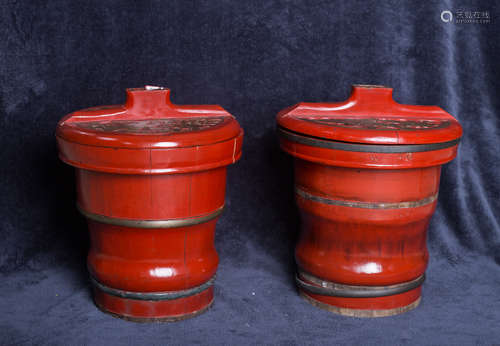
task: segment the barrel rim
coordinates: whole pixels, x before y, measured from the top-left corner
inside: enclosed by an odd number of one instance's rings
[[[413,280],[397,284],[384,286],[375,286],[347,285],[324,280],[302,270],[298,270],[295,280],[299,288],[313,294],[328,296],[350,298],[372,298],[388,296],[404,293],[421,286],[425,279],[425,273]],[[302,281],[301,277],[306,280],[310,282]]]
[[[156,229],[163,228],[174,228],[191,226],[196,225],[210,221],[221,215],[224,209],[224,205],[218,208],[214,211],[207,214],[185,218],[179,218],[160,220],[151,220],[129,219],[113,217],[100,214],[96,214],[85,210],[77,204],[77,208],[81,214],[82,214],[87,218],[93,221],[118,226],[134,228]]]
[[[432,151],[450,148],[456,145],[460,142],[461,137],[455,139],[450,141],[433,143],[415,144],[369,144],[338,141],[306,135],[278,126],[277,130],[279,135],[287,139],[297,143],[316,147],[354,152],[377,153],[385,153],[389,154],[394,153],[411,153]]]
[[[167,300],[173,300],[188,297],[202,292],[212,286],[216,278],[216,273],[209,280],[198,286],[183,290],[173,291],[151,292],[139,292],[122,290],[104,285],[91,275],[90,280],[93,286],[105,293],[122,298],[138,300],[154,301]]]

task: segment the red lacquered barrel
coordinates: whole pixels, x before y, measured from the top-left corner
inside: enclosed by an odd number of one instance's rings
[[[215,224],[224,207],[226,176],[226,166],[240,159],[243,132],[234,118],[219,106],[185,106],[171,104],[169,97],[170,90],[158,87],[127,89],[127,103],[122,106],[106,106],[86,109],[72,113],[61,120],[56,133],[62,160],[77,168],[78,208],[88,220],[91,244],[87,262],[93,286],[95,302],[99,308],[118,317],[136,321],[172,321],[192,317],[206,310],[213,303],[213,285],[219,260],[214,245]]]
[[[389,316],[410,310],[419,304],[428,258],[426,235],[428,224],[437,204],[441,165],[455,158],[462,129],[453,117],[438,107],[401,105],[392,100],[392,89],[378,86],[354,86],[351,96],[347,101],[339,103],[302,103],[281,112],[278,119],[281,148],[295,157],[295,194],[302,221],[301,234],[296,249],[297,274],[296,279],[300,293],[312,304],[340,314],[361,317]]]

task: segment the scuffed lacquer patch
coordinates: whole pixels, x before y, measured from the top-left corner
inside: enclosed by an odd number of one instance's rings
[[[450,124],[450,120],[421,119],[417,120],[409,119],[394,119],[372,118],[317,118],[303,117],[298,119],[311,122],[322,125],[332,126],[346,128],[365,130],[429,130],[447,128]]]
[[[221,124],[229,117],[198,117],[194,118],[169,118],[157,119],[135,120],[120,120],[100,121],[78,122],[73,124],[80,128],[89,130],[100,131],[110,133],[137,134],[158,134],[181,133],[206,130]]]

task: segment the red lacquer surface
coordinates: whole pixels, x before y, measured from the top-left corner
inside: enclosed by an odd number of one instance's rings
[[[295,195],[301,216],[302,230],[295,252],[298,268],[325,281],[354,286],[386,286],[399,284],[413,280],[424,274],[428,260],[426,241],[427,227],[436,206],[440,180],[441,165],[456,157],[458,143],[443,149],[418,152],[394,153],[363,152],[331,149],[297,142],[284,136],[280,136],[281,148],[295,157],[295,186],[302,192]],[[361,144],[412,144],[441,143],[455,140],[461,136],[461,127],[455,119],[438,107],[399,105],[391,99],[392,89],[382,87],[356,86],[350,98],[345,102],[333,104],[302,104],[286,109],[278,115],[278,123],[281,129],[315,139]],[[403,293],[385,297],[365,298],[335,297],[302,292],[318,301],[338,308],[369,310],[382,310],[402,308],[414,302],[420,297],[421,287]],[[428,199],[430,203],[417,202]]]
[[[127,102],[122,106],[103,106],[75,112],[62,119],[56,131],[61,160],[76,167],[78,206],[84,212],[120,220],[162,220],[195,219],[212,214],[224,206],[226,175],[226,166],[240,159],[243,132],[234,118],[218,106],[181,106],[172,104],[169,99],[170,90],[161,88],[127,89]],[[215,226],[218,216],[208,221],[193,225],[170,228],[150,228],[128,227],[88,220],[91,242],[87,263],[90,274],[102,285],[124,291],[147,293],[185,290],[202,285],[216,274],[218,258],[214,245]],[[207,308],[213,300],[213,288],[211,287],[197,294],[173,300],[152,301],[121,298],[94,288],[96,304],[102,309],[122,317],[141,320],[180,319],[191,316]]]
[[[333,140],[357,143],[378,144],[419,144],[444,142],[461,137],[462,129],[456,119],[439,107],[433,106],[420,106],[399,104],[392,99],[392,88],[380,86],[353,86],[351,95],[346,101],[335,103],[300,103],[284,110],[278,115],[278,124],[292,131],[311,136]]]

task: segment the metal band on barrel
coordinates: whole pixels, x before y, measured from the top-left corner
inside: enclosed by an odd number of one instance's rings
[[[389,296],[406,292],[419,287],[425,280],[425,273],[416,279],[411,281],[389,286],[356,286],[340,284],[323,280],[300,270],[297,276],[296,274],[296,282],[299,287],[305,291],[314,294],[329,296],[349,298],[369,298]],[[310,283],[303,281],[301,277],[310,282]]]
[[[433,195],[419,200],[413,201],[395,202],[368,202],[360,201],[340,200],[332,199],[312,194],[296,186],[295,189],[296,194],[305,199],[311,200],[315,202],[331,205],[335,205],[349,207],[357,208],[374,209],[392,209],[413,208],[423,206],[432,203],[437,200],[438,194]]]
[[[459,138],[451,141],[436,143],[405,145],[396,144],[390,145],[368,144],[353,143],[347,142],[336,141],[304,136],[279,128],[278,129],[279,134],[289,140],[298,143],[318,147],[339,150],[355,152],[384,153],[398,153],[423,152],[443,149],[452,147],[458,144],[460,140]]]
[[[191,226],[203,223],[211,220],[217,217],[222,213],[224,206],[222,206],[210,214],[189,218],[161,220],[138,220],[118,218],[110,217],[98,214],[87,212],[77,205],[78,210],[86,217],[94,221],[123,227],[142,228],[146,228],[150,229],[157,228],[171,228]]]
[[[126,291],[113,288],[104,285],[91,276],[90,278],[93,285],[100,290],[107,294],[115,296],[122,298],[139,300],[156,301],[167,300],[171,300],[188,297],[202,292],[212,286],[215,280],[216,276],[215,274],[213,277],[203,284],[189,289],[176,291],[152,292],[140,292]]]

